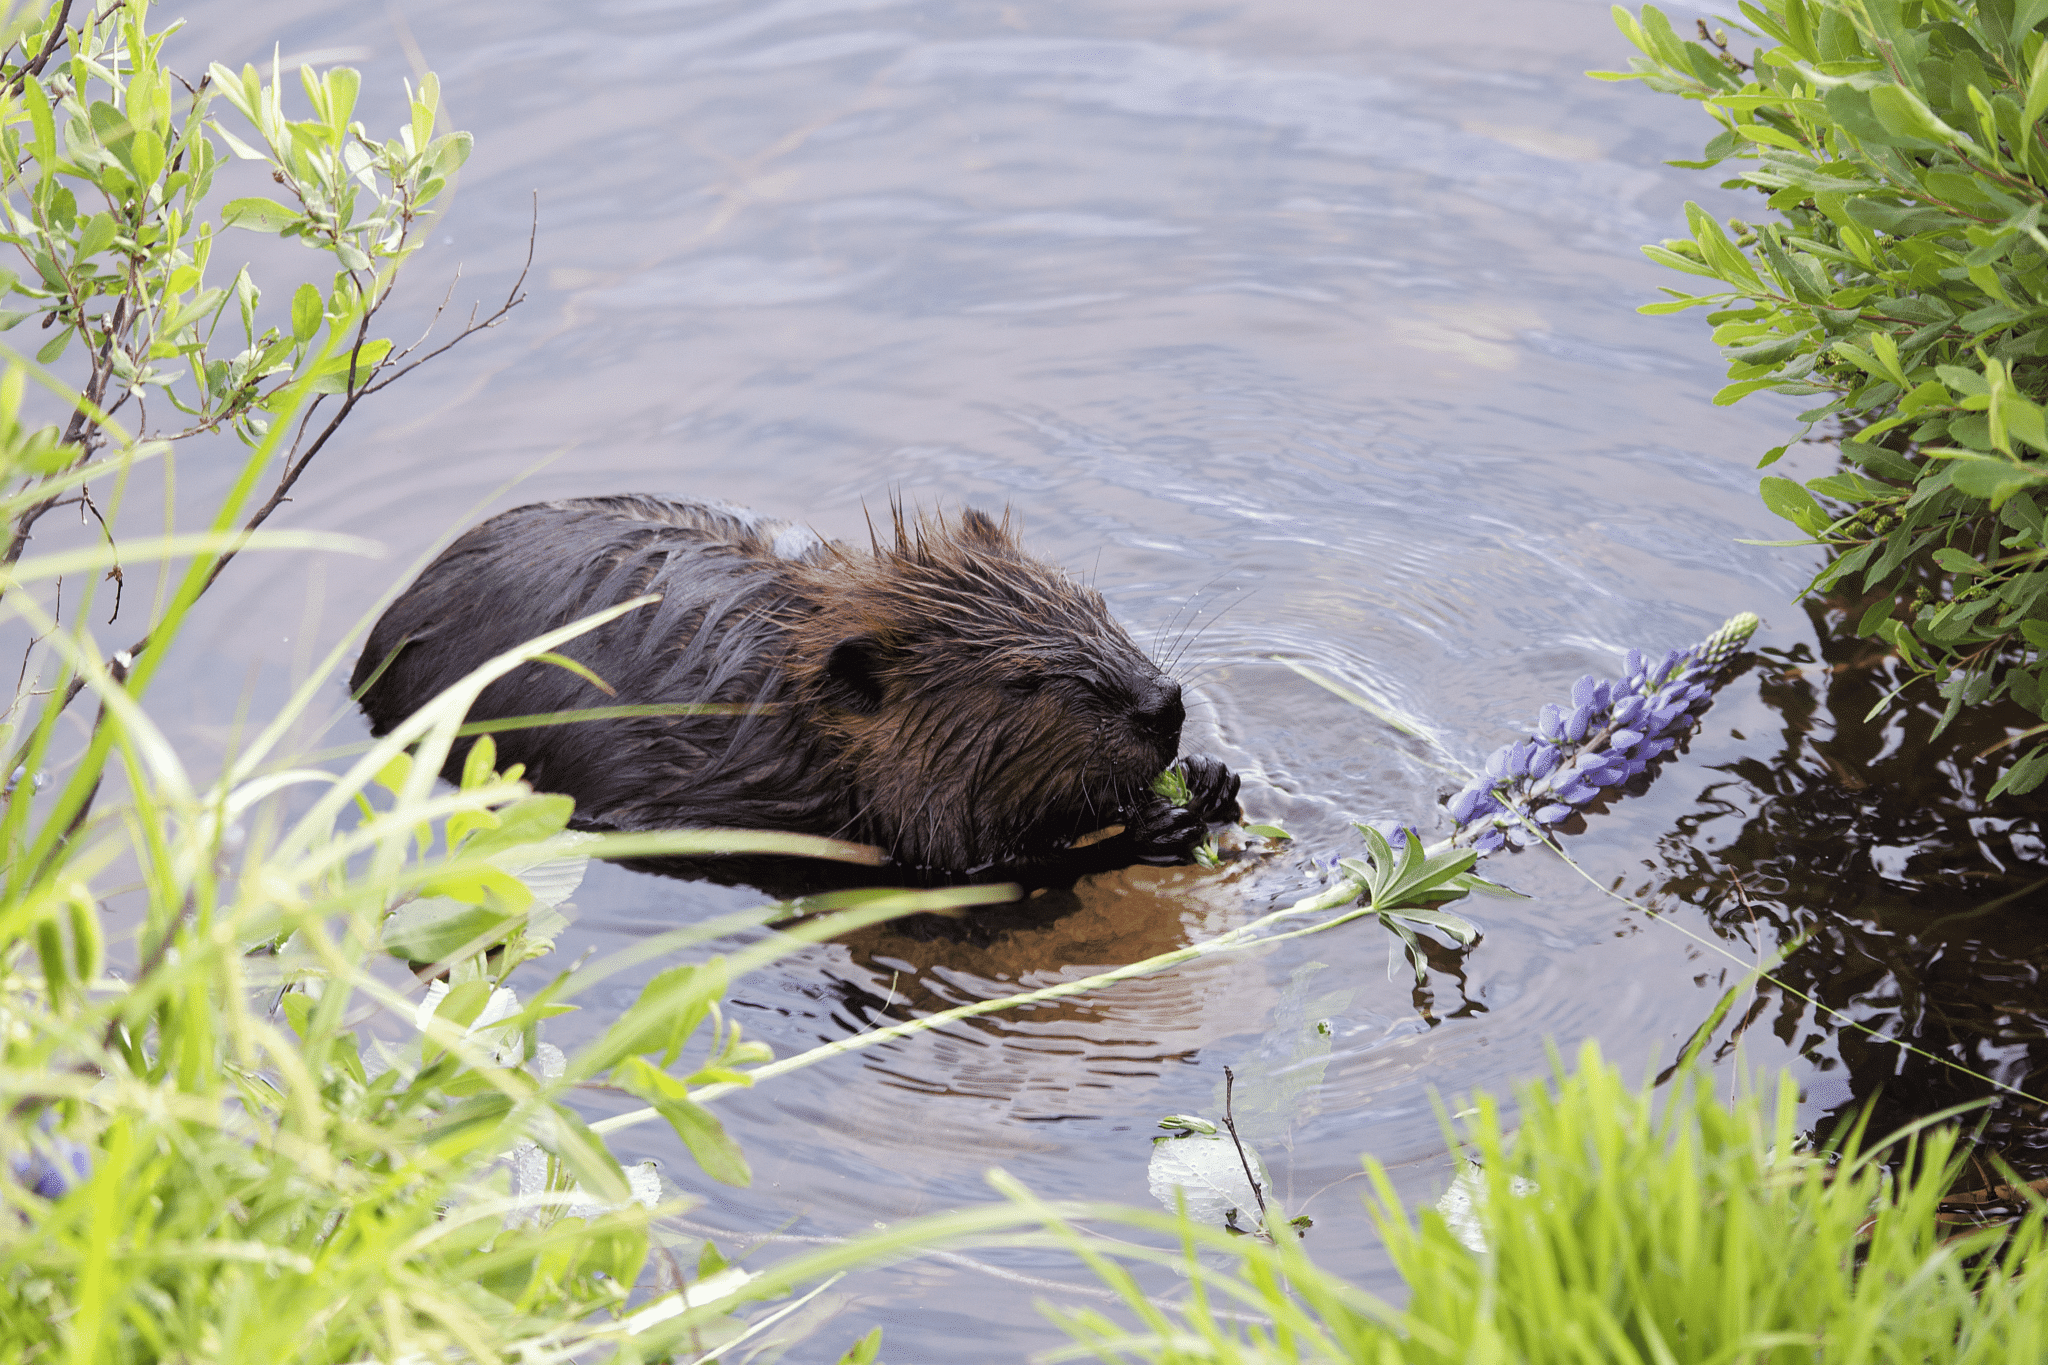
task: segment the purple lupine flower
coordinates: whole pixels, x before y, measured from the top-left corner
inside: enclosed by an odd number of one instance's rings
[[[48,1139],[48,1151],[15,1152],[8,1157],[10,1171],[16,1183],[47,1199],[56,1199],[90,1178],[92,1171],[91,1157],[86,1148],[63,1138]]]
[[[1370,826],[1384,837],[1393,850],[1400,851],[1409,838],[1416,837],[1413,829],[1395,820],[1379,820],[1370,822]]]
[[[1759,624],[1755,615],[1743,612],[1690,650],[1671,650],[1653,665],[1639,649],[1626,651],[1623,678],[1610,681],[1582,675],[1571,687],[1570,709],[1551,703],[1541,708],[1535,736],[1500,747],[1487,757],[1482,772],[1449,800],[1447,808],[1460,829],[1455,840],[1487,853],[1509,844],[1527,847],[1600,794],[1646,772],[1652,763],[1675,748],[1677,732],[1691,725],[1700,701],[1711,697],[1717,672],[1751,636]]]

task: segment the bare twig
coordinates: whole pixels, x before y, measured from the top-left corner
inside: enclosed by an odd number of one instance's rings
[[[378,392],[414,369],[451,349],[474,333],[494,327],[513,308],[524,302],[526,296],[523,290],[533,262],[537,241],[538,211],[537,194],[535,190],[532,222],[530,228],[528,251],[520,273],[508,291],[506,299],[495,312],[481,322],[474,321],[474,315],[457,336],[442,346],[399,368],[386,378],[366,389],[365,393]],[[417,342],[400,355],[408,355],[421,343]]]
[[[1237,1132],[1234,1120],[1234,1074],[1228,1065],[1223,1068],[1226,1078],[1226,1104],[1223,1121],[1234,1145],[1258,1206],[1260,1230],[1270,1237],[1273,1231],[1268,1225],[1268,1215],[1261,1182],[1250,1167],[1248,1154]]]
[[[1716,49],[1722,61],[1739,73],[1746,73],[1752,69],[1750,64],[1742,61],[1733,54],[1728,47],[1725,32],[1719,34],[1711,33],[1704,19],[1695,20],[1701,40]]]

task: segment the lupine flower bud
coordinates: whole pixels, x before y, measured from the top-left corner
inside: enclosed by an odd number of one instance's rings
[[[1739,651],[1758,626],[1756,616],[1746,613],[1735,617],[1691,650],[1674,650],[1652,665],[1638,649],[1626,652],[1622,680],[1602,680],[1588,674],[1573,682],[1570,710],[1548,703],[1540,711],[1536,737],[1500,747],[1485,761],[1484,772],[1451,798],[1447,809],[1461,829],[1458,839],[1485,853],[1510,843],[1522,847],[1541,840],[1541,828],[1556,826],[1597,795],[1647,771],[1652,762],[1676,748],[1676,735],[1692,725],[1696,704],[1712,695],[1715,672]]]
[[[1476,805],[1484,789],[1468,786],[1452,796],[1447,806],[1448,811],[1455,822],[1462,825],[1470,822],[1476,814]]]

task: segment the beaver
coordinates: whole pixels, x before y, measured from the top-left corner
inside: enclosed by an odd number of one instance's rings
[[[572,641],[563,651],[616,689],[610,697],[575,672],[543,661],[525,665],[485,689],[469,715],[475,721],[619,704],[720,703],[722,713],[612,719],[496,733],[500,766],[522,762],[534,787],[574,797],[579,827],[608,830],[726,827],[803,832],[880,846],[899,870],[970,872],[1057,860],[1090,832],[1125,826],[1089,852],[1113,863],[1186,861],[1210,822],[1237,818],[1238,778],[1212,758],[1181,760],[1193,796],[1183,808],[1150,791],[1153,778],[1175,760],[1185,713],[1181,690],[1110,617],[1099,593],[1022,551],[1003,521],[969,509],[955,518],[892,507],[894,540],[863,551],[728,504],[624,495],[534,503],[490,518],[456,540],[380,618],[350,682],[378,735],[488,658],[555,627],[643,593],[662,598]],[[457,746],[445,771],[458,775],[466,745]]]

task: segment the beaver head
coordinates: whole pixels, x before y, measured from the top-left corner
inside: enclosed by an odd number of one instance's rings
[[[1022,551],[1002,524],[971,509],[956,520],[934,515],[907,516],[897,507],[892,545],[876,540],[870,553],[837,545],[794,571],[786,666],[796,705],[812,718],[852,790],[862,834],[915,865],[968,869],[1015,858],[1025,845],[1054,843],[1109,824],[1175,756],[1184,715],[1181,691],[1112,620],[1099,593]]]

